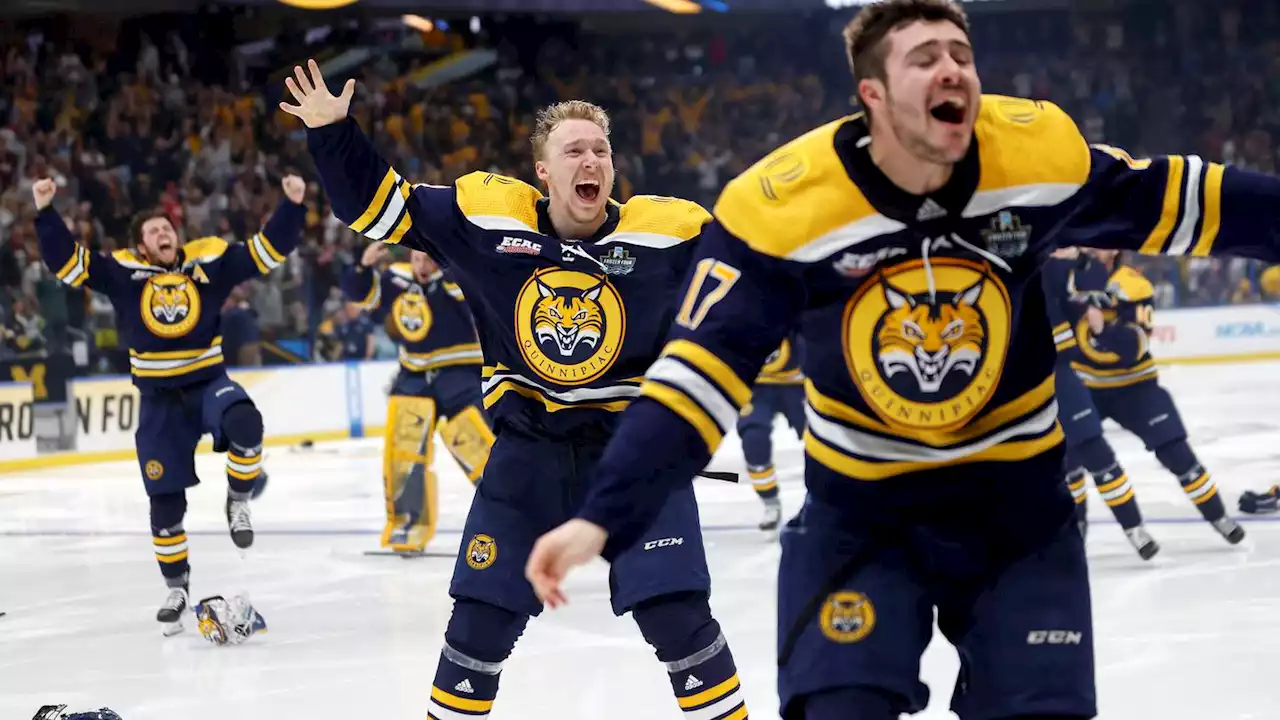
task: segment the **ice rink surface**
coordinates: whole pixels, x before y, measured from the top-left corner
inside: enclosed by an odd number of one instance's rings
[[[447,587],[472,489],[448,459],[440,463],[441,531],[430,548],[435,556],[412,560],[364,555],[376,547],[382,523],[379,441],[361,439],[302,451],[268,449],[271,486],[253,510],[258,542],[245,558],[231,544],[223,517],[222,458],[203,454],[198,463],[205,483],[188,494],[193,597],[248,592],[271,628],[242,647],[213,647],[202,640],[189,620],[185,634],[164,639],[153,616],[166,594],[152,554],[146,501],[134,462],[64,468],[0,477],[0,612],[0,718],[26,720],[43,704],[66,703],[74,710],[110,706],[126,720],[219,720],[357,718],[422,720],[450,606]],[[1101,718],[1123,720],[1256,720],[1280,713],[1280,515],[1246,521],[1249,536],[1241,546],[1229,547],[1195,512],[1174,479],[1131,436],[1113,428],[1110,437],[1137,488],[1143,510],[1163,550],[1150,564],[1139,560],[1095,494],[1091,496],[1091,557]],[[534,620],[505,669],[493,720],[656,720],[679,717],[666,677],[629,618],[614,618],[608,608],[604,564],[600,562],[570,579],[570,607]],[[761,509],[750,488],[699,480],[698,489],[714,583],[713,607],[734,650],[752,718],[776,718],[774,590],[778,546],[754,529]],[[1280,479],[1280,363],[1164,367],[1161,376],[1180,406],[1193,443],[1233,513],[1241,490],[1266,488]],[[949,646],[935,641],[924,658],[922,675],[933,691],[931,706],[918,718],[945,718],[958,660]],[[780,428],[776,434],[783,499],[788,518],[803,500],[800,446]],[[742,468],[736,438],[729,439],[714,465]]]

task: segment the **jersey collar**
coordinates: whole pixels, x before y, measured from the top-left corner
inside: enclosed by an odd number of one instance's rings
[[[976,136],[972,139],[967,154],[956,166],[949,181],[936,191],[925,195],[917,195],[906,191],[894,184],[871,159],[869,149],[870,140],[869,129],[863,116],[857,116],[840,127],[834,138],[835,149],[847,173],[870,203],[883,215],[911,226],[942,218],[958,219],[978,187],[980,172],[978,141]]]
[[[613,233],[616,229],[620,218],[619,207],[615,202],[606,202],[606,219],[599,229],[590,237],[581,239],[581,241],[597,241]],[[543,198],[536,201],[536,206],[538,221],[538,232],[555,239],[562,239],[552,224],[549,214],[549,198]]]

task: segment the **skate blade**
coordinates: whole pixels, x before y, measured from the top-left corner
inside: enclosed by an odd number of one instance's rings
[[[183,632],[185,628],[181,620],[173,623],[162,623],[162,635],[165,637],[171,637]]]

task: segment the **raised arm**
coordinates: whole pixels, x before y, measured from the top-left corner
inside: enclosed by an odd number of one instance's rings
[[[281,109],[300,118],[308,128],[308,145],[335,215],[353,230],[374,241],[407,246],[428,252],[441,266],[450,263],[450,239],[456,236],[453,224],[460,220],[455,210],[453,188],[410,183],[380,156],[372,143],[347,113],[356,82],[349,79],[340,95],[335,96],[328,90],[316,61],[310,60],[306,71],[296,66],[294,77],[286,79],[286,87],[298,104],[280,103]]]
[[[231,275],[230,281],[237,284],[254,277],[268,274],[286,261],[300,243],[306,220],[306,208],[302,203],[305,195],[306,183],[297,175],[287,175],[282,180],[282,188],[286,196],[260,231],[249,238],[244,242],[230,245],[225,254],[225,271]]]
[[[339,283],[346,298],[371,314],[376,322],[380,322],[386,305],[382,291],[382,278],[376,267],[377,263],[387,253],[387,245],[375,243],[367,247],[359,260],[344,270]]]
[[[52,179],[44,178],[33,184],[33,195],[37,211],[35,225],[42,259],[59,281],[76,288],[84,286],[112,297],[130,273],[108,256],[92,253],[85,247],[77,243],[61,216],[51,205],[58,186]]]
[[[1280,178],[1205,161],[1196,156],[1164,156],[1148,159],[1134,159],[1124,151],[1114,147],[1098,145],[1089,148],[1091,167],[1089,179],[1083,190],[1082,205],[1057,239],[1059,245],[1135,250],[1148,255],[1232,255],[1280,263]]]

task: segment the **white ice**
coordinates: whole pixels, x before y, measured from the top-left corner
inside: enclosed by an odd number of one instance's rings
[[[366,440],[325,445],[312,451],[269,450],[272,485],[253,509],[258,542],[244,559],[226,536],[220,457],[201,455],[198,467],[207,481],[191,492],[188,520],[195,596],[248,592],[271,629],[239,648],[205,644],[189,621],[186,634],[164,639],[153,615],[166,594],[152,554],[146,500],[133,462],[67,468],[0,477],[0,633],[0,718],[28,719],[42,704],[66,703],[75,710],[111,706],[126,720],[216,720],[270,718],[425,718],[429,689],[450,608],[447,587],[472,489],[449,462],[440,462],[441,531],[430,548],[439,556],[412,560],[364,555],[377,546],[382,514],[379,442]],[[1133,437],[1115,429],[1110,436],[1137,487],[1142,507],[1164,549],[1150,564],[1135,556],[1104,506],[1092,495],[1089,553],[1092,567],[1101,717],[1122,720],[1255,720],[1280,715],[1280,524],[1263,518],[1247,522],[1247,541],[1232,548],[1200,520],[1175,481]],[[587,719],[650,720],[679,717],[665,675],[629,618],[614,618],[608,608],[604,565],[578,572],[569,582],[570,607],[535,619],[506,666],[493,720]],[[750,488],[701,480],[698,487],[714,584],[713,605],[737,659],[752,718],[776,718],[774,599],[777,546],[754,529],[761,509]],[[1194,448],[1214,476],[1232,512],[1241,490],[1268,488],[1280,475],[1280,363],[1176,367],[1161,371],[1189,427]],[[945,718],[957,662],[952,648],[936,640],[923,659],[922,676],[932,689],[932,703],[919,718]],[[798,443],[780,427],[776,435],[785,506],[794,512],[803,497]],[[742,467],[731,439],[716,464]]]

